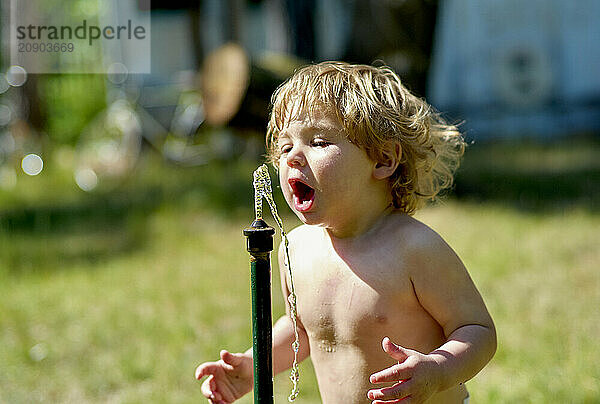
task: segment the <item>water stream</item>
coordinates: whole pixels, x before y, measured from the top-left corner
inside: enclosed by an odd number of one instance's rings
[[[298,387],[299,379],[298,354],[299,350],[299,338],[297,324],[297,310],[296,297],[288,247],[289,243],[286,232],[283,227],[283,223],[278,213],[276,205],[273,198],[271,182],[267,166],[263,164],[255,170],[253,174],[253,183],[255,199],[255,215],[257,220],[263,218],[262,202],[263,198],[267,201],[273,217],[280,230],[281,235],[284,246],[285,257],[284,262],[289,274],[290,284],[290,293],[288,297],[288,301],[290,305],[290,313],[293,324],[295,339],[292,344],[292,348],[294,353],[294,359],[291,371],[290,378],[293,384],[292,390],[288,400],[291,402],[295,400],[300,392]]]

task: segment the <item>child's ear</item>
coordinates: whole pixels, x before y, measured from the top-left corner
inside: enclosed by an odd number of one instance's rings
[[[390,142],[388,146],[382,151],[380,159],[375,163],[373,174],[374,178],[379,180],[387,178],[393,175],[400,163],[402,155],[402,148],[400,144],[396,142]]]

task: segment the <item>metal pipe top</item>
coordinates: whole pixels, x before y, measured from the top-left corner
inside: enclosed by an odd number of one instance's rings
[[[247,238],[247,251],[251,253],[261,253],[273,251],[273,235],[275,234],[275,230],[271,227],[262,219],[255,219],[249,228],[244,229],[243,233]]]

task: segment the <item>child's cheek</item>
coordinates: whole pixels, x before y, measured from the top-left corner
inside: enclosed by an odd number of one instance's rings
[[[313,167],[313,171],[315,172],[315,176],[324,184],[330,182],[337,182],[339,179],[344,177],[344,168],[342,162],[342,155],[340,150],[336,148],[332,148],[323,157],[316,160]]]

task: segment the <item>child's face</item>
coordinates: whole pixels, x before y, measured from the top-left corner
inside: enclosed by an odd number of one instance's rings
[[[362,209],[369,209],[370,193],[375,191],[373,173],[375,163],[367,156],[366,152],[350,142],[347,138],[342,127],[332,113],[317,113],[312,118],[305,114],[290,122],[280,134],[277,143],[278,151],[281,155],[279,159],[279,168],[280,184],[287,203],[305,224],[329,226],[345,225],[361,214]]]

